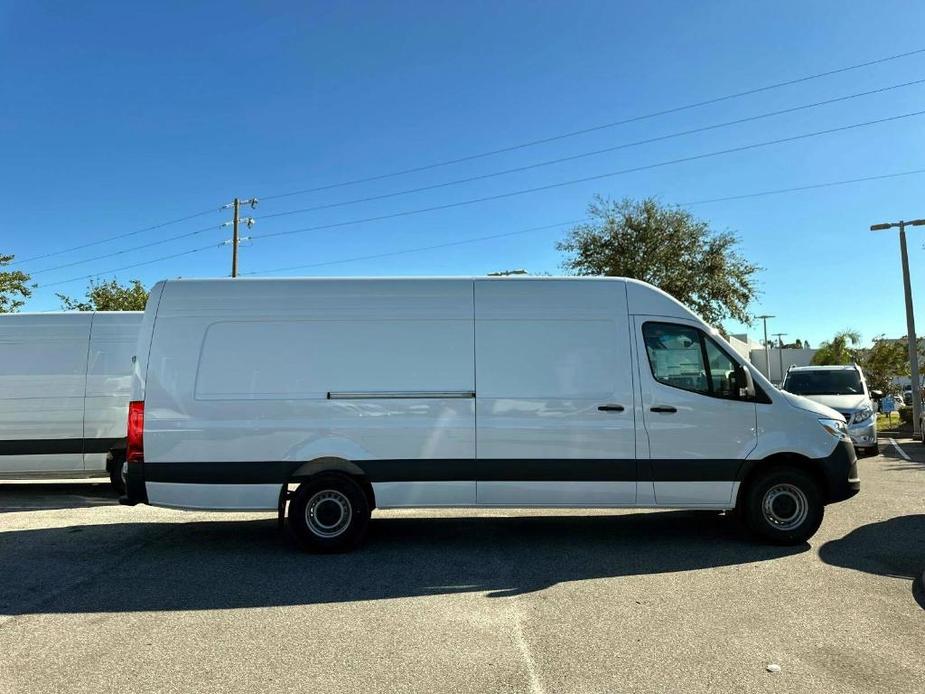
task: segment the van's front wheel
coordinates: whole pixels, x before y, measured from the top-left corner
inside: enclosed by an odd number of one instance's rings
[[[358,484],[348,476],[339,474],[320,474],[300,484],[289,505],[288,522],[300,546],[307,551],[329,553],[349,551],[361,542],[367,530],[370,514],[369,505],[365,494]]]
[[[768,542],[784,545],[800,544],[812,537],[821,525],[824,513],[824,504],[818,485],[810,476],[796,468],[781,467],[768,471],[752,482],[747,490],[743,512],[746,524],[752,532]]]

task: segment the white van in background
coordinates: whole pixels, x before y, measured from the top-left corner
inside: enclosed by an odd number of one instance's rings
[[[120,473],[124,451],[133,355],[143,314],[139,312],[72,312],[68,313],[8,314],[0,316],[0,479],[23,479],[41,477],[83,477],[109,475],[117,488],[123,488]]]
[[[361,541],[373,507],[619,507],[735,509],[757,535],[776,543],[802,543],[819,528],[825,504],[849,498],[860,489],[854,451],[840,415],[828,407],[777,390],[697,316],[667,294],[645,283],[617,278],[501,278],[423,279],[257,279],[165,281],[152,288],[140,333],[128,430],[125,503],[192,509],[280,510],[303,547],[318,551],[346,550]]]

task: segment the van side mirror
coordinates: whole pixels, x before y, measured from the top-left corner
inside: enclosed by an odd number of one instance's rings
[[[755,397],[755,386],[749,370],[741,365],[736,365],[735,374],[737,394],[739,399],[751,399]]]

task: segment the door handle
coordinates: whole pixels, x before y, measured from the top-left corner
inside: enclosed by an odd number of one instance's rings
[[[677,409],[672,406],[652,406],[650,409],[651,412],[662,413],[676,413]]]
[[[609,412],[623,412],[625,408],[621,405],[617,404],[605,404],[601,405],[596,408],[600,411]]]

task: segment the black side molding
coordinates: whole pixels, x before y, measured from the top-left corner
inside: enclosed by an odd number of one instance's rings
[[[125,437],[117,438],[69,438],[47,439],[26,439],[0,440],[0,456],[7,455],[45,455],[95,453],[107,453],[110,449],[124,446]]]

